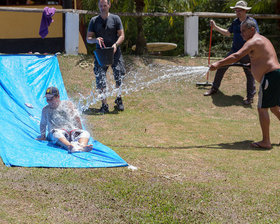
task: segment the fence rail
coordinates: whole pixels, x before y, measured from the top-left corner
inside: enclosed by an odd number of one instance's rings
[[[122,13],[113,13],[120,16],[135,17],[147,17],[176,16],[181,16],[188,17],[195,16],[207,18],[235,18],[237,14],[233,13],[226,13],[204,12],[184,12],[162,13],[157,12],[151,13],[135,13],[126,12]],[[9,7],[0,7],[0,11],[22,12],[33,12],[42,13],[44,9],[34,8]],[[72,13],[81,14],[96,15],[100,13],[96,11],[83,10],[67,9],[56,9],[56,13]],[[280,15],[278,14],[248,14],[248,15],[257,19],[280,19]]]

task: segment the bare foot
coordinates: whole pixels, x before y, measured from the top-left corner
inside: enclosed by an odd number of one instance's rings
[[[83,146],[83,150],[84,152],[88,152],[92,150],[93,149],[93,145],[92,144],[90,145]]]
[[[67,150],[70,152],[72,152],[72,151],[74,147],[71,143],[70,145],[67,146]]]
[[[71,142],[71,143],[68,147],[68,151],[72,153],[73,152],[77,152],[82,151],[83,147],[77,142]]]
[[[265,149],[271,149],[271,147],[272,149],[271,144],[264,143],[261,141],[259,142],[254,142],[249,145],[252,145],[250,146],[254,148]]]

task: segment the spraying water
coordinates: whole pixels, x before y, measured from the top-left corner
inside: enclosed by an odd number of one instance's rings
[[[106,92],[100,95],[96,89],[95,84],[93,84],[91,93],[87,97],[80,94],[80,98],[78,104],[78,110],[83,111],[88,110],[90,106],[95,104],[105,98],[112,96],[120,95],[125,95],[142,90],[156,84],[162,83],[168,81],[168,82],[172,81],[181,82],[183,81],[188,82],[192,82],[198,79],[203,77],[208,72],[209,68],[204,66],[183,66],[161,65],[149,64],[146,69],[142,67],[136,68],[132,65],[126,66],[131,69],[126,73],[123,83],[120,88],[115,88],[113,84],[107,84]]]

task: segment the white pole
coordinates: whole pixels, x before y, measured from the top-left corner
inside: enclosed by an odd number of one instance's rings
[[[65,15],[65,48],[66,54],[75,55],[79,54],[78,53],[79,43],[79,14],[77,13],[67,12]]]
[[[189,16],[191,17],[185,16],[184,19],[184,53],[191,56],[195,56],[198,55],[198,39],[199,25],[198,27],[199,17],[197,16]]]

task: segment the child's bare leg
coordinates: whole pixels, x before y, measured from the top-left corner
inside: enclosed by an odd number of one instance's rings
[[[88,145],[88,143],[89,139],[87,138],[80,138],[78,141],[81,145],[83,147],[84,151],[91,151],[93,149],[93,145],[91,144],[92,145]]]
[[[59,144],[62,145],[62,146],[70,151],[73,149],[73,145],[64,137],[62,137],[57,140],[59,140]]]

